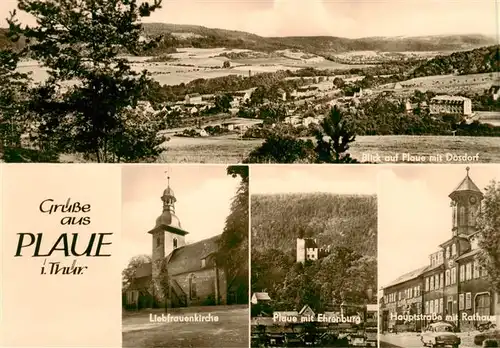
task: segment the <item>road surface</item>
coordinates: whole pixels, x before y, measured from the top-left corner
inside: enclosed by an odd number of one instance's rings
[[[420,338],[417,333],[402,333],[400,334],[380,334],[380,347],[382,348],[386,347],[413,348],[423,348]],[[472,337],[461,337],[462,343],[459,348],[478,348],[473,343]]]

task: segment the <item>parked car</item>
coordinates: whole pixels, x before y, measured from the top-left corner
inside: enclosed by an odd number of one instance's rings
[[[492,340],[497,339],[495,340],[500,340],[500,332],[499,328],[494,330],[490,330],[490,331],[483,332],[474,336],[474,344],[481,346],[485,340],[489,339]]]
[[[453,325],[445,322],[438,322],[428,325],[420,335],[422,342],[424,346],[435,347],[448,347],[457,348],[460,346],[461,342],[460,338],[455,334]]]

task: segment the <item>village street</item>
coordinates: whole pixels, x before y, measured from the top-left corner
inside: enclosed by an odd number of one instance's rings
[[[398,348],[422,348],[423,346],[418,333],[411,333],[389,334],[380,334],[380,348],[387,348],[391,347]],[[458,335],[461,339],[462,345],[461,343],[460,348],[473,348],[478,346],[474,345],[473,340],[474,336],[468,333],[459,333]]]
[[[205,347],[214,347],[229,348],[248,347],[249,343],[248,324],[248,306],[244,305],[226,306],[197,307],[170,309],[168,313],[173,316],[186,316],[196,314],[218,316],[218,322],[185,322],[155,323],[150,322],[150,314],[161,316],[164,310],[144,310],[138,313],[124,313],[122,320],[122,327],[123,347],[144,348],[158,348]]]

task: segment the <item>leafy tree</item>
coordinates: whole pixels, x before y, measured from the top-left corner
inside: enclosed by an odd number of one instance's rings
[[[139,73],[132,70],[126,58],[120,58],[119,53],[141,54],[156,45],[159,40],[142,40],[140,19],[149,15],[161,6],[161,0],[154,0],[153,4],[136,0],[64,0],[58,1],[18,0],[18,9],[36,18],[37,26],[20,26],[14,15],[9,21],[11,35],[17,40],[21,35],[26,39],[27,44],[23,54],[37,60],[48,69],[49,78],[32,92],[33,100],[30,107],[36,113],[40,139],[52,142],[62,152],[81,153],[98,162],[109,162],[123,157],[124,147],[130,145],[130,138],[139,134],[147,138],[140,147],[131,147],[127,160],[139,160],[160,154],[159,144],[163,141],[148,133],[158,132],[155,125],[148,129],[138,124],[130,122],[124,114],[127,106],[135,107],[138,101],[146,98],[151,79],[146,71]]]
[[[500,183],[492,181],[486,189],[483,202],[483,208],[477,220],[477,226],[479,238],[478,243],[482,250],[479,259],[482,267],[486,269],[490,281],[494,289],[500,293],[500,205]]]
[[[222,112],[227,112],[231,107],[231,103],[233,100],[233,96],[229,94],[226,93],[221,95],[217,95],[215,98],[215,107],[217,111]]]
[[[24,118],[25,110],[24,110],[29,79],[27,74],[23,74],[15,71],[19,60],[19,55],[15,52],[9,49],[0,51],[0,79],[2,82],[0,85],[0,155],[9,154],[9,151],[21,147],[21,137],[25,130],[27,123]]]
[[[340,88],[344,87],[345,83],[343,79],[339,77],[335,77],[333,81],[333,84],[336,88]]]
[[[151,257],[148,255],[139,255],[132,258],[129,262],[127,266],[122,272],[122,291],[127,291],[133,283],[136,276],[137,270],[145,264],[151,262]]]
[[[225,69],[231,68],[230,67],[231,65],[229,60],[225,60],[223,63],[222,67]]]
[[[358,163],[355,159],[351,158],[347,152],[349,148],[349,144],[355,141],[355,135],[351,130],[349,125],[343,117],[339,108],[335,106],[320,124],[320,129],[316,131],[315,137],[317,141],[316,152],[318,157],[317,161],[320,163]]]
[[[310,163],[314,161],[316,157],[314,151],[314,144],[309,140],[298,139],[291,135],[287,135],[278,133],[271,133],[260,147],[251,152],[245,162],[246,163],[294,163],[301,162]]]
[[[259,118],[264,120],[264,123],[268,124],[277,123],[284,121],[286,117],[287,113],[286,108],[281,104],[276,104],[268,104],[261,107],[259,111]]]
[[[249,218],[248,212],[249,208],[249,167],[244,165],[236,165],[227,167],[227,174],[232,176],[233,178],[240,177],[241,181],[236,194],[231,204],[231,211],[226,220],[226,224],[219,243],[219,250],[216,256],[217,264],[224,269],[227,279],[227,284],[228,288],[235,284],[239,284],[236,288],[236,301],[240,303],[247,303],[248,299],[248,275],[249,271],[248,256],[248,242],[249,226],[248,222]]]

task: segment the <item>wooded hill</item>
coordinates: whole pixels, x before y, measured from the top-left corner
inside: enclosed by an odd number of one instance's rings
[[[252,227],[251,282],[252,292],[267,291],[272,300],[271,305],[274,310],[300,310],[306,303],[316,311],[337,310],[337,305],[344,301],[352,303],[362,303],[373,300],[367,293],[368,288],[374,291],[377,287],[377,204],[375,196],[350,195],[340,195],[321,193],[307,194],[252,195],[251,200]],[[316,238],[320,248],[330,247],[330,252],[317,261],[307,261],[303,264],[296,262],[296,237],[309,237]],[[252,306],[252,315],[258,315],[261,310],[258,306]]]
[[[252,249],[260,251],[271,249],[277,249],[295,257],[296,239],[301,236],[306,237],[316,238],[320,247],[335,246],[340,246],[348,248],[362,255],[377,256],[377,201],[375,196],[353,195],[341,195],[325,193],[301,193],[297,194],[257,195],[251,195],[252,233]]]
[[[422,51],[452,51],[468,49],[484,46],[492,45],[496,43],[494,39],[483,35],[455,35],[408,37],[372,37],[356,39],[351,39],[339,37],[319,36],[271,37],[264,37],[245,32],[211,28],[193,25],[180,25],[161,23],[146,23],[143,25],[146,36],[153,37],[161,35],[166,35],[165,43],[178,47],[186,47],[209,48],[220,47],[246,49],[268,52],[285,49],[297,49],[307,52],[321,55],[341,52],[373,50],[387,52]],[[176,35],[181,33],[188,34],[184,36]],[[172,33],[177,34],[172,37]]]
[[[351,39],[339,37],[319,36],[273,37],[264,37],[246,32],[211,28],[195,25],[183,25],[163,23],[143,23],[144,36],[151,37],[165,36],[159,49],[155,50],[153,54],[160,54],[171,53],[173,48],[191,47],[200,48],[210,48],[221,47],[253,50],[267,52],[286,49],[297,49],[305,52],[328,56],[329,54],[353,51],[371,51],[394,52],[417,51],[454,51],[471,49],[496,44],[494,38],[482,35],[455,35],[408,37],[372,37],[356,39]],[[0,28],[0,49],[11,46],[11,44],[6,37],[6,29]]]
[[[446,56],[440,55],[429,60],[418,67],[413,72],[413,77],[419,77],[435,75],[458,74],[462,75],[471,74],[483,73],[498,72],[500,67],[500,45],[493,45],[495,46],[483,47],[468,51],[456,52]]]

